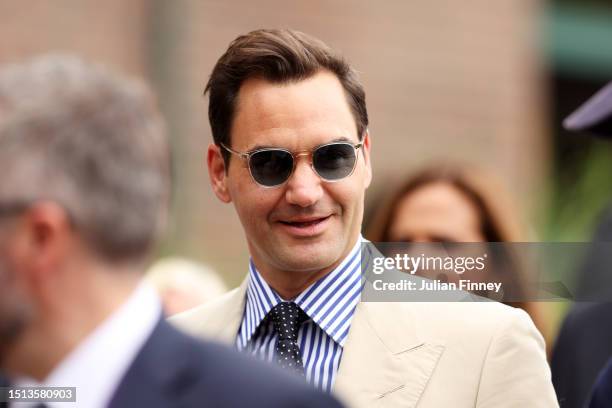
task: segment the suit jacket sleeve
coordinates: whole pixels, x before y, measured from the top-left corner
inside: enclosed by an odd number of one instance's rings
[[[493,335],[482,367],[481,382],[478,393],[476,406],[482,408],[491,407],[559,407],[552,385],[550,370],[546,360],[544,341],[531,320],[525,312],[516,308],[510,319],[504,319]]]

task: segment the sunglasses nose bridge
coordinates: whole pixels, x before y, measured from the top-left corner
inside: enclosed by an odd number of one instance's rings
[[[296,152],[292,153],[293,159],[293,168],[290,177],[292,177],[296,171],[300,161],[300,157],[305,156],[306,156],[309,165],[312,170],[315,174],[315,176],[319,174],[315,171],[312,159],[312,152],[308,151],[298,151],[300,152]]]
[[[293,153],[294,158],[296,161],[299,157],[303,156],[307,156],[310,157],[312,154],[312,152],[306,151],[300,151],[302,152],[297,152]]]
[[[292,171],[291,176],[294,174],[299,163],[299,158],[303,156],[307,156],[308,162],[312,170],[315,174],[319,174],[315,171],[312,159],[312,152],[308,151],[298,151],[300,152],[296,152],[292,153],[293,159],[293,167]]]

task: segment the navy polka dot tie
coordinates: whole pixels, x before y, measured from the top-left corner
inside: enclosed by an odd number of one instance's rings
[[[274,329],[278,335],[275,352],[276,352],[276,360],[279,365],[284,368],[293,371],[302,376],[305,375],[298,342],[298,332],[301,325],[308,317],[301,309],[300,307],[293,302],[281,302],[274,307],[269,313],[269,318],[272,320]]]

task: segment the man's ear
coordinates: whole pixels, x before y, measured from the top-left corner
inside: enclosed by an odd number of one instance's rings
[[[367,189],[371,183],[372,178],[371,155],[370,156],[371,150],[371,141],[370,137],[369,130],[366,130],[362,143],[363,143],[362,149],[364,158],[365,166],[366,176],[364,180],[365,186],[363,186]]]
[[[74,231],[68,215],[64,208],[53,202],[41,202],[33,205],[23,214],[22,219],[16,232],[16,239],[19,262],[23,263],[27,270],[32,272],[31,277],[41,283],[43,279],[49,279],[48,275],[62,266],[69,258],[74,240]]]
[[[216,195],[222,202],[227,203],[231,202],[231,197],[228,191],[227,185],[226,168],[219,146],[214,144],[210,144],[207,151],[207,166],[208,166],[210,182],[213,190]]]

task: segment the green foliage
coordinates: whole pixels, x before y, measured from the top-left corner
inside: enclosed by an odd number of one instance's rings
[[[606,141],[597,140],[591,143],[583,159],[575,163],[560,163],[557,172],[549,187],[549,209],[544,212],[545,216],[540,218],[545,222],[541,226],[541,237],[546,241],[589,241],[601,211],[612,202],[612,144]]]

